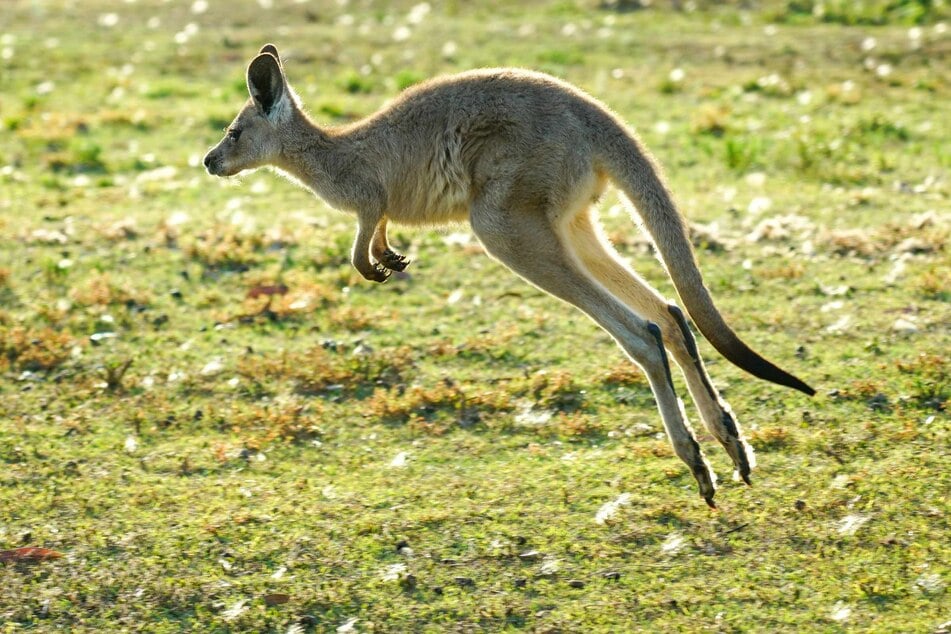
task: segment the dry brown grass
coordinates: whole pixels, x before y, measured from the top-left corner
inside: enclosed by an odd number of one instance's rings
[[[102,307],[120,304],[127,305],[131,304],[143,306],[150,303],[150,294],[133,286],[127,282],[122,283],[116,282],[108,272],[100,272],[94,274],[83,282],[70,290],[70,296],[73,301],[82,306],[97,306]]]
[[[9,369],[32,371],[49,371],[65,363],[69,358],[71,350],[76,341],[67,333],[48,328],[37,329],[18,327],[0,329],[0,358]]]

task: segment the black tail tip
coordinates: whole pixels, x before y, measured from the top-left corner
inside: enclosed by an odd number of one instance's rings
[[[788,386],[801,392],[811,397],[816,394],[816,390],[807,384],[800,380],[792,377],[793,380]]]
[[[780,368],[754,351],[737,339],[735,347],[725,346],[720,346],[714,343],[714,347],[732,363],[756,377],[776,384],[794,389],[810,396],[816,395],[816,391],[802,380]]]
[[[755,375],[770,382],[797,390],[809,396],[815,396],[816,390],[798,378],[784,371],[768,362],[765,362],[769,365],[760,372],[751,372]],[[755,369],[760,371],[760,368]]]

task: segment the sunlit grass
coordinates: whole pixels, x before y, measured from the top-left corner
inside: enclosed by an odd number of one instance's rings
[[[0,25],[0,401],[0,551],[44,546],[64,557],[0,564],[0,630],[139,631],[923,631],[947,630],[949,385],[949,110],[947,5],[921,2],[652,2],[327,2],[286,0],[6,3]],[[661,163],[687,217],[707,282],[727,318],[753,346],[815,384],[821,393],[812,401],[747,377],[700,344],[712,376],[747,432],[760,460],[751,490],[730,480],[729,459],[686,408],[722,484],[711,515],[666,439],[646,381],[602,331],[490,261],[463,227],[440,232],[392,228],[391,239],[414,264],[382,287],[365,282],[347,263],[354,222],[269,172],[223,181],[206,176],[199,163],[246,97],[244,64],[268,40],[279,45],[291,80],[316,120],[336,125],[371,113],[399,90],[432,75],[475,67],[514,65],[551,71],[595,94],[635,127]],[[606,232],[651,283],[673,294],[648,245],[611,194],[602,204]]]

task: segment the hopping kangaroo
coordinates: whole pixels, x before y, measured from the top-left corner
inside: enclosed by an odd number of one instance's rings
[[[355,213],[357,228],[351,256],[353,266],[368,280],[384,282],[392,271],[403,271],[409,260],[389,248],[386,224],[431,225],[468,219],[475,235],[489,254],[536,287],[577,307],[612,336],[627,356],[645,371],[674,451],[690,468],[705,501],[712,506],[717,481],[690,427],[671,380],[668,350],[682,371],[705,426],[731,456],[737,475],[748,484],[755,458],[730,409],[710,381],[684,313],[629,268],[602,233],[593,207],[610,181],[620,189],[649,232],[685,308],[701,333],[731,362],[757,377],[813,395],[815,390],[750,349],[723,320],[705,287],[682,219],[654,161],[630,129],[600,103],[578,89],[545,74],[513,69],[477,70],[432,80],[407,90],[389,105],[366,119],[340,127],[322,127],[311,122],[288,83],[277,49],[268,43],[251,62],[246,72],[250,97],[221,140],[203,159],[209,174],[227,176],[269,165],[288,175],[334,207]]]

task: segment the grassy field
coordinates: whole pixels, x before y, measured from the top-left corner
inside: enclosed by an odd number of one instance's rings
[[[261,0],[14,2],[0,5],[0,561],[0,632],[457,632],[506,630],[548,632],[947,632],[951,627],[951,427],[947,410],[951,348],[951,16],[946,2],[688,2],[631,10],[632,2],[414,2]],[[404,87],[431,75],[482,66],[514,65],[549,71],[590,91],[630,122],[661,161],[692,228],[704,274],[724,314],[751,345],[818,388],[815,399],[751,379],[700,344],[712,375],[745,427],[760,459],[752,489],[731,481],[729,460],[707,434],[699,436],[722,482],[713,513],[668,445],[647,384],[604,334],[579,313],[536,291],[487,258],[465,227],[390,232],[414,264],[382,286],[364,281],[347,263],[354,221],[266,171],[226,181],[206,176],[199,162],[245,99],[244,66],[267,40],[280,46],[289,77],[316,120],[333,125],[369,114]],[[607,233],[652,283],[673,294],[646,241],[611,196],[601,208]],[[50,548],[50,558],[27,558],[24,547]]]

